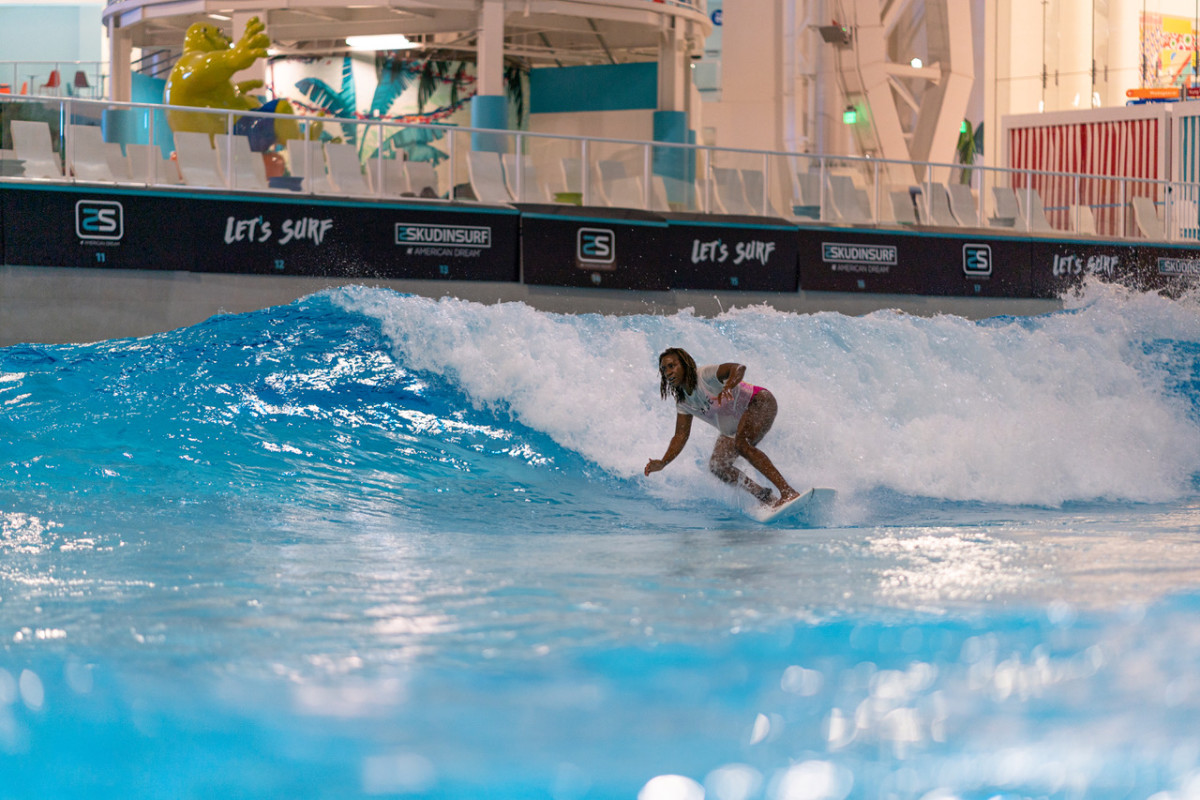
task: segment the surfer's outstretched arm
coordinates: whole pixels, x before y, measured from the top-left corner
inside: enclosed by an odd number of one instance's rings
[[[692,415],[681,413],[677,415],[675,432],[662,459],[650,459],[643,472],[647,476],[654,472],[660,471],[680,454],[689,439],[692,422]]]

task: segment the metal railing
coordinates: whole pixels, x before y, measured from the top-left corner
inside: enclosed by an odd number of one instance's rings
[[[491,203],[551,203],[630,208],[659,212],[736,215],[771,223],[989,230],[1087,238],[1117,237],[1189,242],[1200,240],[1200,184],[1169,181],[930,162],[910,162],[504,130],[492,130],[378,119],[364,120],[176,107],[55,97],[26,98],[0,95],[5,175],[18,179],[16,163],[30,155],[13,148],[12,121],[44,121],[65,181],[98,181],[208,191],[257,191],[399,201],[419,198],[429,202],[476,200]],[[93,126],[101,119],[106,153],[96,153],[97,137],[75,126]],[[196,136],[172,128],[209,131],[198,149]]]
[[[154,77],[160,77],[168,75],[181,56],[180,51],[164,48],[154,50],[143,50],[139,57],[131,62],[130,67],[135,72]]]

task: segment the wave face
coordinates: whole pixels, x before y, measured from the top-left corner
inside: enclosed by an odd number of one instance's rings
[[[201,795],[666,797],[758,798],[1022,794],[1122,796],[1196,786],[1200,748],[1192,746],[1200,631],[1193,621],[1199,582],[1200,320],[1196,303],[1092,285],[1061,314],[973,322],[950,316],[791,314],[755,307],[709,318],[546,314],[520,304],[485,305],[353,287],[144,339],[0,348],[0,770],[15,777],[13,796]],[[706,467],[716,433],[698,424],[683,455],[663,472],[643,477],[645,461],[662,455],[674,429],[674,406],[659,396],[656,354],[677,345],[704,363],[739,362],[779,399],[780,414],[762,446],[795,487],[836,487],[840,500],[821,528],[761,527]]]
[[[622,479],[634,479],[649,456],[659,455],[674,428],[672,408],[658,396],[656,355],[668,346],[682,346],[703,363],[734,361],[747,364],[747,380],[769,387],[780,400],[781,412],[763,447],[797,486],[829,485],[851,494],[883,489],[910,496],[943,500],[1045,505],[1098,498],[1159,502],[1190,491],[1200,452],[1193,383],[1199,327],[1193,306],[1094,289],[1095,297],[1071,312],[1030,319],[997,319],[978,324],[947,315],[928,319],[887,312],[856,319],[836,314],[800,316],[759,308],[731,312],[719,318],[563,316],[542,314],[520,304],[486,307],[453,301],[432,302],[359,291],[334,298],[341,307],[378,321],[390,355],[403,366],[446,380],[475,407],[549,436],[557,446]],[[713,435],[705,435],[665,477],[671,496],[710,498],[714,492],[704,464]],[[663,493],[652,481],[645,491]]]
[[[554,315],[516,304],[486,306],[455,300],[436,301],[369,289],[342,290],[255,314],[215,318],[201,326],[147,339],[62,347],[17,347],[2,352],[12,462],[39,461],[26,477],[32,490],[38,474],[116,491],[154,486],[189,497],[200,491],[271,496],[295,486],[419,509],[451,484],[501,492],[520,486],[545,499],[559,495],[561,482],[601,480],[635,494],[704,503],[717,493],[705,466],[716,432],[698,425],[685,456],[652,481],[639,478],[646,459],[661,454],[675,426],[673,405],[659,397],[656,355],[668,346],[683,346],[702,363],[746,363],[747,380],[771,388],[782,409],[763,447],[796,486],[829,485],[851,495],[880,490],[931,500],[1050,506],[1097,499],[1158,502],[1188,494],[1200,463],[1197,382],[1200,322],[1193,305],[1096,289],[1094,298],[1067,312],[1035,318],[1003,318],[977,323],[950,316],[920,318],[882,311],[859,319],[831,313],[801,316],[759,308],[732,311],[715,320],[693,317]],[[495,520],[494,507],[482,503],[480,519]]]

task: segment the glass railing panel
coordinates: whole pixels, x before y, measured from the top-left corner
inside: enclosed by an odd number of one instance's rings
[[[475,131],[448,127],[447,171],[451,173],[454,186],[454,196],[461,199],[472,199],[491,204],[504,204],[515,202],[514,189],[510,189],[505,173],[505,163],[510,164],[515,174],[517,142],[517,132],[494,131]]]
[[[1013,188],[1013,180],[1011,171],[999,169],[982,169],[977,176],[980,182],[978,195],[981,224],[985,227],[992,228],[1002,231],[1017,229],[1019,213]]]
[[[1167,232],[1171,239],[1190,242],[1200,240],[1200,185],[1174,182],[1168,186],[1168,195],[1171,199],[1169,207]]]
[[[677,212],[707,212],[853,225],[977,227],[1059,235],[1142,238],[1158,241],[1200,241],[1200,185],[996,168],[929,164],[600,139],[367,120],[338,120],[204,109],[170,109],[154,105],[0,94],[0,177],[192,187],[199,189],[294,192],[343,197],[446,199],[453,196],[493,203],[568,203]],[[956,219],[941,223],[931,212],[934,193]],[[917,177],[947,175],[945,183],[930,185]]]
[[[1086,235],[1107,236],[1116,236],[1118,209],[1118,188],[1115,182],[1108,179],[1081,177],[1076,181],[1078,191],[1072,216],[1072,230]]]
[[[81,181],[107,183],[132,183],[134,178],[126,148],[121,143],[119,122],[123,119],[124,110],[117,105],[100,102],[81,103],[72,101],[66,101],[61,104],[55,103],[53,113],[56,120],[66,124],[65,134],[60,141],[65,178]]]
[[[761,154],[715,148],[710,150],[705,172],[701,174],[700,180],[708,184],[709,213],[736,215],[763,215],[763,188],[766,178]]]
[[[623,142],[599,141],[589,141],[588,153],[589,157],[589,205],[598,206],[643,209],[646,205],[645,182],[647,148],[643,145]]]
[[[793,159],[782,153],[763,154],[759,170],[752,170],[750,179],[746,186],[748,200],[765,216],[787,219],[793,216],[793,207],[796,203],[797,181],[792,166]],[[754,173],[761,173],[762,178],[760,182]]]
[[[556,138],[549,140],[535,138],[528,141],[528,154],[533,160],[539,179],[543,181],[553,202],[563,204],[582,205],[584,201],[584,187],[586,175],[589,196],[592,192],[590,170],[586,168],[584,158],[586,152],[590,156],[591,149],[584,141],[576,139]]]
[[[781,202],[785,215],[801,222],[815,222],[822,219],[822,204],[828,200],[824,196],[822,180],[823,173],[821,157],[809,154],[796,154],[783,157],[786,173],[785,191],[788,182],[791,186],[791,197]]]
[[[576,164],[574,170],[577,174],[580,148],[578,143],[556,137],[525,133],[519,133],[514,137],[511,152],[502,155],[502,164],[505,183],[514,202],[542,204],[562,203],[569,202],[575,204],[580,203],[580,191],[576,183],[573,191],[569,192],[564,163]]]
[[[820,177],[822,197],[821,210],[823,221],[844,224],[872,224],[879,220],[875,170],[870,162],[861,160],[838,158],[821,159]]]
[[[3,116],[1,146],[6,151],[5,159],[11,162],[7,171],[21,177],[42,180],[60,180],[64,179],[63,160],[63,123],[65,118],[60,102],[37,99],[7,98],[1,107]]]
[[[1168,227],[1165,221],[1168,213],[1167,193],[1165,184],[1143,180],[1122,180],[1125,211],[1123,223],[1126,236],[1153,240],[1168,238]]]
[[[383,198],[418,198],[433,199],[442,198],[445,184],[438,181],[437,166],[447,158],[444,145],[445,131],[439,131],[436,139],[426,130],[390,121],[373,122],[364,137],[370,144],[370,153],[363,168],[370,176],[377,195]]]

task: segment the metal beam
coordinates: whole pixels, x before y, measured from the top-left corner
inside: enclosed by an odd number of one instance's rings
[[[596,38],[599,42],[611,64],[616,64],[617,62],[603,36],[600,32],[594,20],[590,16],[587,20],[588,25],[595,34]]]

